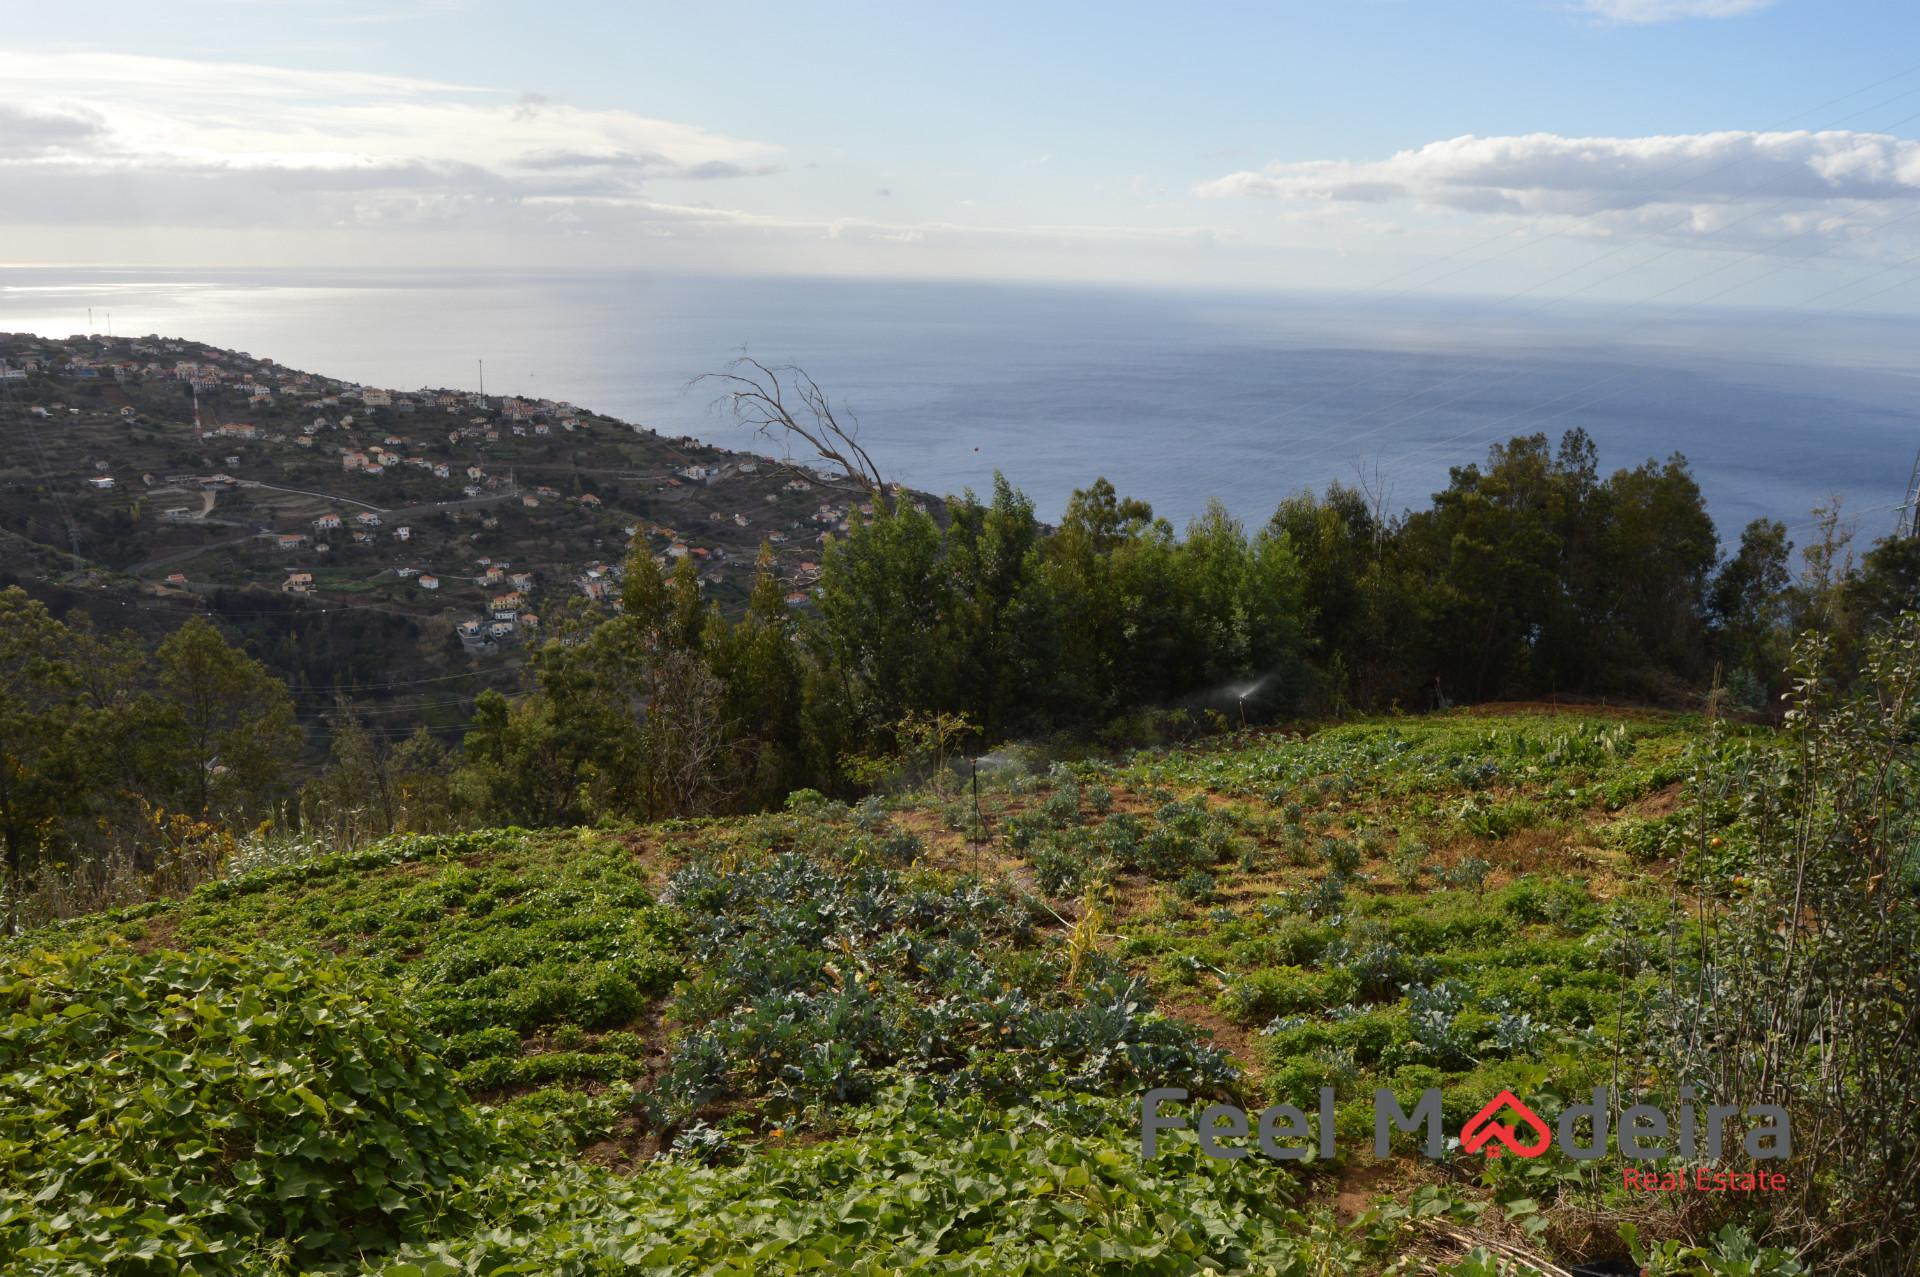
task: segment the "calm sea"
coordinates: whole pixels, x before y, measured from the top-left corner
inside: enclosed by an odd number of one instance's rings
[[[1001,469],[1053,518],[1071,491],[1102,475],[1180,522],[1217,497],[1250,525],[1263,521],[1283,495],[1335,479],[1369,484],[1393,509],[1422,505],[1454,465],[1482,457],[1489,443],[1518,433],[1586,428],[1609,469],[1680,451],[1690,459],[1724,535],[1763,513],[1803,526],[1813,506],[1839,493],[1868,538],[1890,528],[1920,441],[1920,323],[1910,319],[1607,308],[1520,310],[1467,300],[1423,302],[1027,285],[641,275],[243,273],[12,268],[0,270],[0,329],[60,336],[95,330],[188,337],[271,357],[296,367],[395,388],[477,385],[482,360],[487,390],[565,399],[663,430],[751,448],[752,438],[711,407],[715,389],[689,382],[741,353],[806,367],[860,422],[863,440],[891,475],[932,491],[985,490]]]

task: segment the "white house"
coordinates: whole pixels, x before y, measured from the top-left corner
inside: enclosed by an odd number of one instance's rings
[[[440,580],[436,575],[422,573],[416,580],[420,588],[428,590],[437,590],[440,586]]]

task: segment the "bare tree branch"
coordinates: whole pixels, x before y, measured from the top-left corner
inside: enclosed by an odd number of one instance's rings
[[[840,474],[836,486],[867,493],[878,513],[892,513],[892,492],[871,456],[858,440],[858,421],[842,424],[827,395],[810,375],[794,364],[771,366],[744,355],[730,362],[722,372],[705,374],[690,383],[715,382],[723,388],[713,406],[726,406],[737,422],[754,430],[762,438],[778,442],[789,455],[796,439]]]

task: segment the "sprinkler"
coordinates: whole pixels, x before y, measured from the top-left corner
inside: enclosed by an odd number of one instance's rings
[[[971,766],[971,781],[975,818],[970,834],[970,840],[974,845],[974,874],[977,879],[979,875],[980,837],[983,831],[978,779],[978,770],[979,758],[975,757],[970,760]]]

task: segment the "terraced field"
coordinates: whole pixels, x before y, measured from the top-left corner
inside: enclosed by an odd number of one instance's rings
[[[1372,1092],[1444,1088],[1449,1131],[1503,1088],[1550,1116],[1593,1084],[1630,1085],[1642,1066],[1622,1049],[1705,882],[1680,881],[1677,840],[1726,823],[1690,781],[1707,751],[1766,748],[1763,736],[1677,718],[1541,710],[1373,721],[1048,768],[1013,763],[983,773],[978,812],[958,776],[851,808],[802,791],[778,815],[647,827],[415,837],[225,880],[187,898],[29,935],[0,982],[11,1023],[0,1034],[0,1249],[25,1271],[502,1273],[511,1272],[1556,1272],[1550,1257],[1621,1256],[1620,1220],[1660,1236],[1660,1214],[1584,1163],[1471,1157],[1371,1159]],[[1337,1157],[1296,1162],[1206,1158],[1188,1131],[1139,1158],[1138,1096],[1155,1085],[1255,1107],[1336,1088]],[[1727,1234],[1719,1246],[1642,1257],[1650,1272],[1798,1272]],[[177,1156],[181,1108],[226,1094],[235,1118],[196,1155]],[[393,1148],[392,1164],[366,1179],[367,1147]]]

